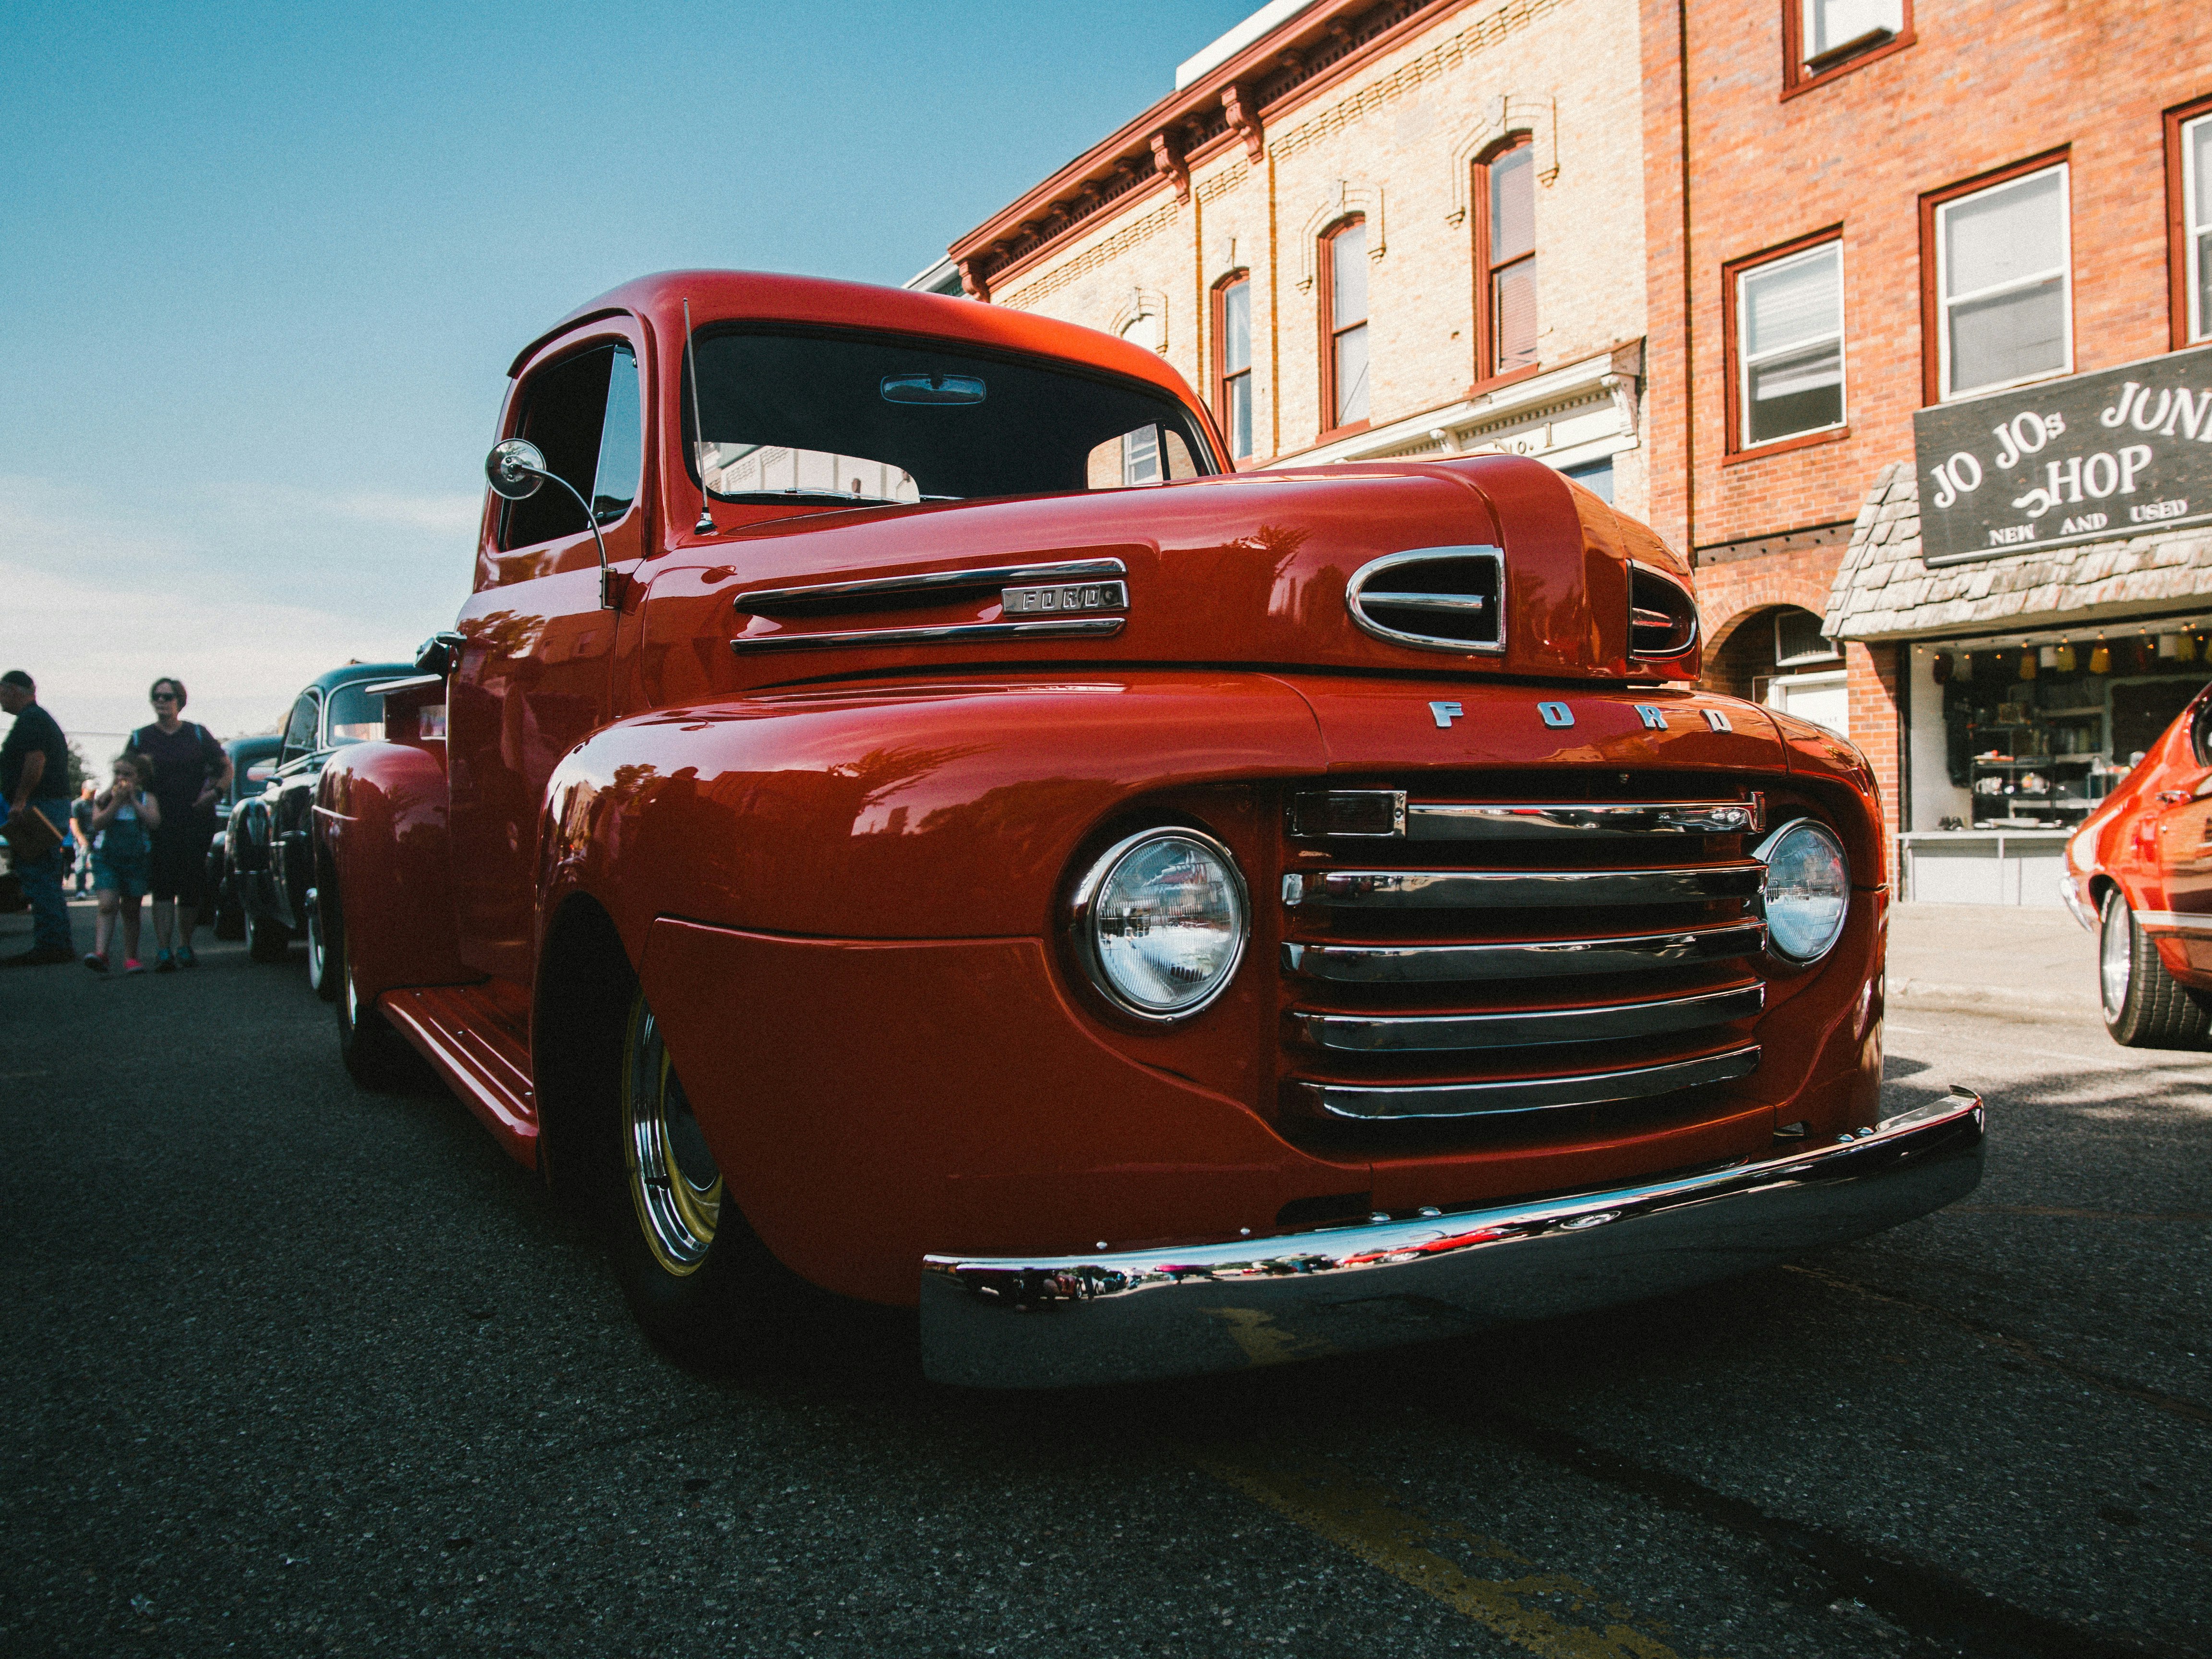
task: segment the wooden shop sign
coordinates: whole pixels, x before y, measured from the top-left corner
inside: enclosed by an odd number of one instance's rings
[[[1929,566],[2090,541],[2110,541],[2212,520],[2212,345],[1919,410],[1914,416],[1923,560]]]

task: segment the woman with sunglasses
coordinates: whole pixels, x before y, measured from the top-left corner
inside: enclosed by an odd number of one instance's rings
[[[181,681],[166,676],[155,681],[149,693],[156,720],[131,734],[130,745],[150,763],[161,823],[153,833],[150,883],[157,947],[153,969],[158,974],[195,964],[191,942],[201,902],[206,853],[215,829],[212,806],[231,777],[232,765],[226,750],[204,726],[181,720],[187,696]]]

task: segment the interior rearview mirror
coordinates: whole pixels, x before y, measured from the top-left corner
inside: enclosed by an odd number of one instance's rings
[[[493,490],[506,500],[521,500],[534,495],[541,487],[544,475],[544,457],[536,446],[522,439],[511,439],[497,444],[489,453],[485,465],[486,476]]]

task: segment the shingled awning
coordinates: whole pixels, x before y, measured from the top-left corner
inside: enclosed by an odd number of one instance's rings
[[[2172,531],[2061,548],[2033,550],[1930,569],[1923,561],[1917,474],[1906,463],[1885,465],[1864,499],[1831,592],[1822,631],[1830,638],[1862,640],[1954,635],[2089,623],[2185,609],[2195,599],[2212,599],[2212,528]]]

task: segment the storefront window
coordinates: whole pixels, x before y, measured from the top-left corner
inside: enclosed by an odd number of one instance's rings
[[[1984,640],[1915,646],[1929,672],[1924,682],[1940,698],[1945,774],[1952,807],[1936,822],[1918,823],[1934,792],[1916,786],[1916,829],[2063,830],[2081,823],[2212,678],[2212,633],[2199,618],[2118,632],[2038,635],[1998,642]]]

